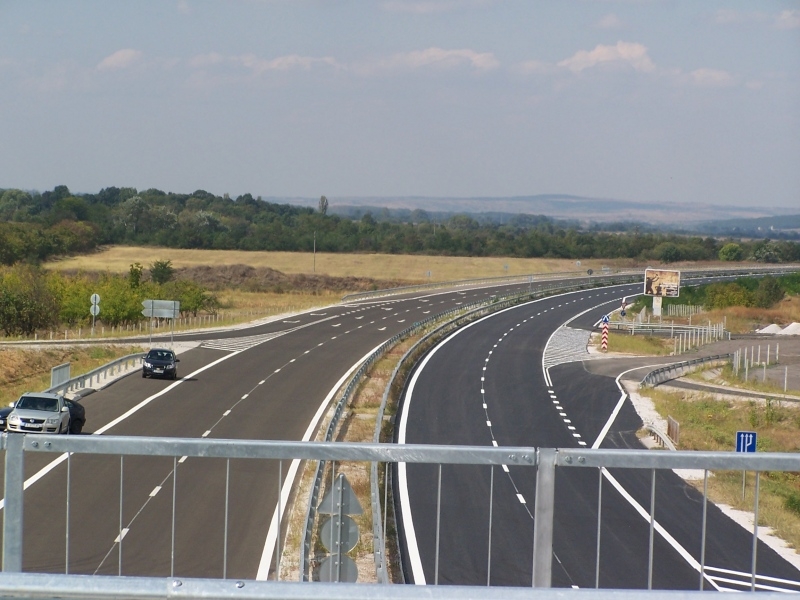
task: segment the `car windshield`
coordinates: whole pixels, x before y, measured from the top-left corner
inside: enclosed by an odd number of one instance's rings
[[[164,350],[150,350],[146,358],[152,360],[162,360],[167,361],[172,360],[172,352]]]
[[[31,396],[24,396],[20,398],[15,407],[19,409],[43,411],[54,412],[58,412],[58,400],[54,398]]]

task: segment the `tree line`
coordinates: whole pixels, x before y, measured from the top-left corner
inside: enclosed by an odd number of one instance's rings
[[[132,264],[126,276],[108,273],[67,275],[54,271],[47,271],[35,265],[21,263],[0,269],[0,328],[7,336],[30,335],[38,331],[45,331],[65,325],[72,327],[89,324],[90,295],[97,293],[101,298],[99,321],[108,326],[133,325],[144,319],[142,301],[146,299],[180,300],[181,314],[195,316],[200,312],[214,314],[219,307],[217,298],[195,282],[173,279],[174,270],[169,261],[155,261],[147,271],[139,262]]]
[[[189,194],[110,187],[93,194],[72,194],[66,186],[56,186],[53,190],[40,193],[14,189],[0,190],[0,264],[10,265],[19,261],[36,262],[58,255],[86,252],[104,244],[152,245],[179,248],[279,251],[363,252],[465,256],[541,257],[575,259],[610,259],[623,258],[668,263],[703,260],[755,260],[763,262],[792,262],[800,260],[800,244],[790,241],[721,239],[646,231],[608,232],[582,228],[540,216],[520,215],[503,224],[480,222],[470,215],[456,214],[438,223],[423,211],[412,211],[407,222],[381,221],[368,212],[356,220],[329,214],[327,199],[317,209],[266,202],[247,194],[232,198],[199,190]]]

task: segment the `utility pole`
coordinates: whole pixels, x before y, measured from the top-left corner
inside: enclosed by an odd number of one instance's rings
[[[316,252],[316,231],[314,231],[313,252],[313,272],[315,273]]]

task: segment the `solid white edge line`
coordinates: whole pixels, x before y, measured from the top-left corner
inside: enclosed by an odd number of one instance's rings
[[[631,371],[652,367],[657,365],[647,365],[626,370],[615,379],[621,394],[619,399],[609,418],[591,448],[597,450],[604,439],[628,396],[621,385],[620,380],[622,376]],[[690,553],[681,546],[656,520],[653,527],[693,569],[700,573],[700,564],[692,557]],[[649,523],[650,519],[649,512],[642,507],[605,468],[602,468],[603,475],[615,488],[626,501]],[[721,589],[707,577],[706,578],[717,590]]]
[[[186,379],[194,377],[195,375],[240,353],[242,351],[236,351],[206,365],[184,377],[174,382],[159,392],[147,398],[104,426],[92,433],[92,435],[100,435],[126,419],[153,401],[182,383]],[[67,459],[68,454],[64,453],[53,460],[24,482],[23,489],[26,490]],[[4,498],[0,500],[0,509],[4,508]]]
[[[278,522],[283,523],[283,515],[286,509],[301,459],[293,459],[288,470],[281,489],[279,506],[275,507],[265,542],[255,580],[267,580],[272,562],[278,533]],[[311,421],[301,441],[310,441],[311,436],[315,434],[319,422],[326,411],[331,400],[338,390],[352,373],[374,352],[384,343],[382,342],[366,354],[349,369],[334,386],[323,401]]]
[[[398,490],[404,533],[413,580],[415,585],[426,585],[426,581],[419,552],[411,511],[407,477],[406,464],[401,462],[398,466]],[[398,432],[398,444],[405,444],[409,409],[414,388],[418,379],[428,362],[438,350],[461,333],[483,321],[513,309],[543,300],[539,299],[521,305],[510,307],[483,317],[455,331],[431,349],[415,371],[409,383],[402,407]],[[503,465],[507,473],[507,467]]]
[[[700,563],[668,533],[664,527],[654,520],[653,527],[662,537],[687,563],[700,574],[701,568]],[[601,470],[603,475],[633,508],[637,512],[644,518],[647,523],[650,523],[650,515],[624,488],[604,467]],[[704,578],[719,591],[719,586],[707,576]]]

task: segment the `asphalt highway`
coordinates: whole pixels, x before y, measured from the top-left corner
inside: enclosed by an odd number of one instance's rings
[[[29,571],[164,576],[263,578],[273,576],[278,494],[286,495],[294,483],[291,463],[274,461],[200,459],[74,455],[69,458],[38,454],[26,457],[23,569]],[[203,340],[199,347],[180,355],[178,382],[129,376],[82,400],[88,417],[83,435],[100,434],[230,439],[295,440],[312,439],[325,408],[336,389],[374,348],[415,322],[460,305],[518,288],[537,289],[539,283],[442,292],[429,292],[331,307],[246,329],[175,337]],[[154,337],[154,345],[164,344]]]
[[[585,370],[582,362],[566,362],[543,368],[543,357],[555,331],[568,321],[571,327],[591,327],[604,314],[619,307],[621,297],[639,292],[641,286],[617,286],[546,298],[496,313],[455,332],[426,355],[414,372],[405,391],[397,436],[400,443],[491,445],[499,446],[643,448],[634,434],[643,424],[628,401],[612,419],[622,394],[613,377],[595,375]],[[408,582],[528,586],[532,580],[535,468],[518,466],[484,467],[442,465],[441,476],[441,507],[437,507],[439,468],[435,465],[399,465],[396,488],[402,543],[403,565]],[[606,588],[647,588],[650,524],[648,518],[653,473],[623,469],[604,473],[587,469],[557,469],[554,531],[553,586],[595,587],[596,579],[598,493],[602,485],[599,586]],[[671,471],[655,473],[655,514],[658,525],[653,544],[653,589],[698,589],[702,525],[702,494]],[[709,503],[705,561],[710,574],[702,583],[704,589],[749,589],[752,535]],[[796,591],[800,588],[800,572],[764,544],[758,542],[758,584]],[[437,513],[440,520],[437,557]]]

